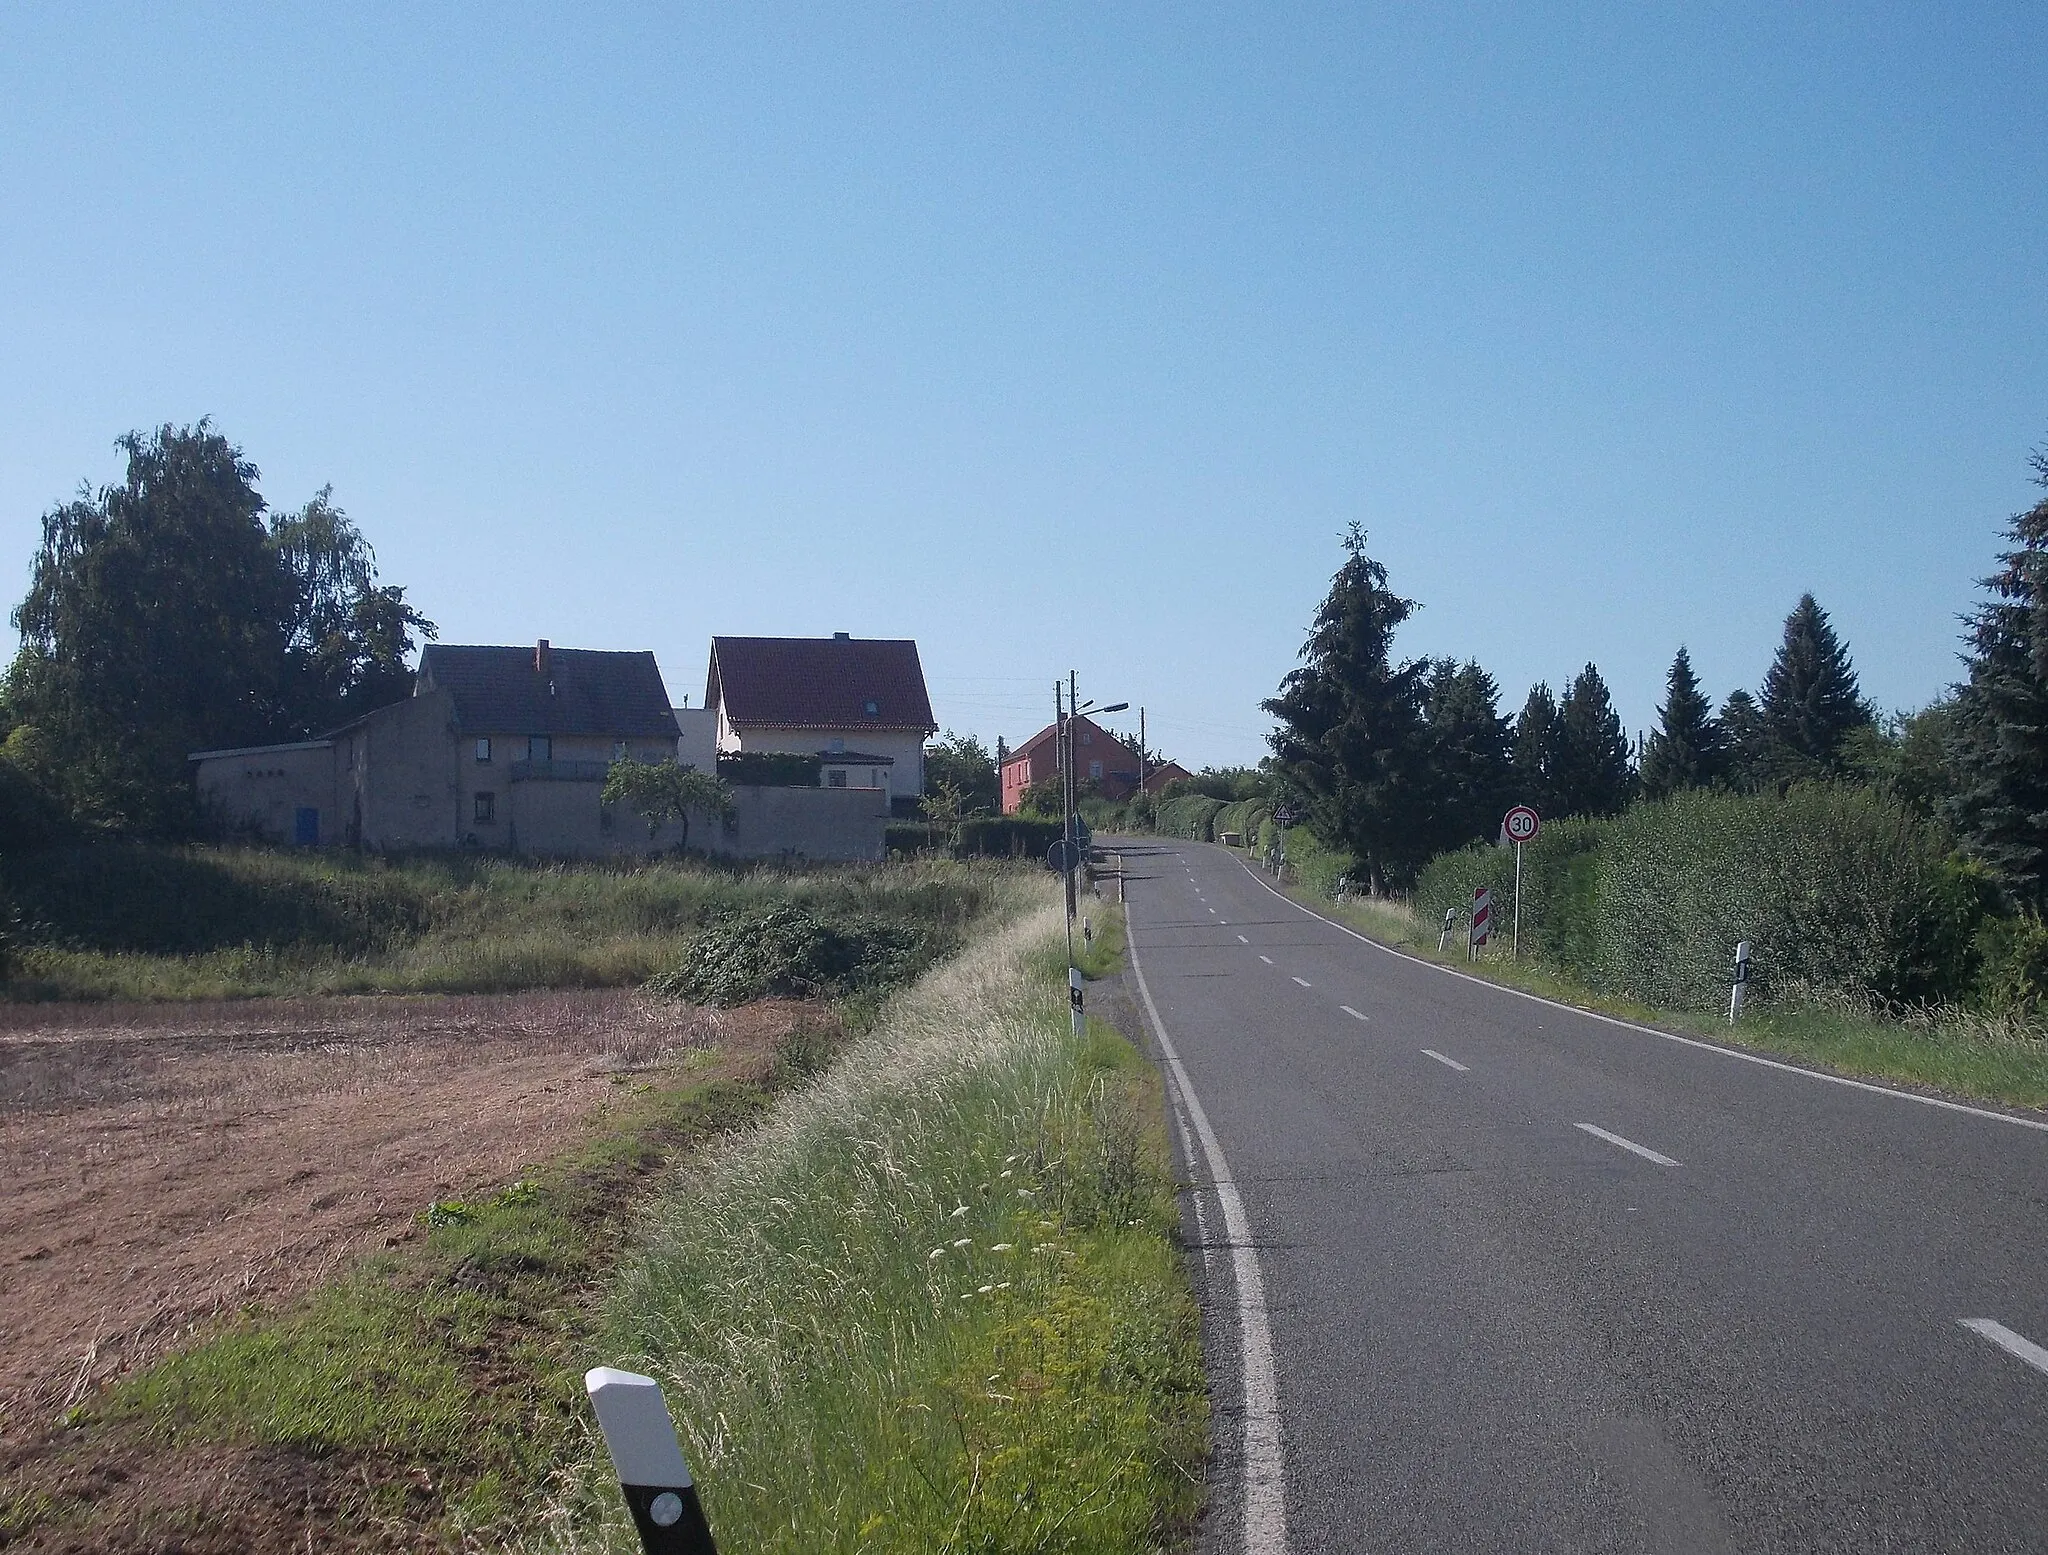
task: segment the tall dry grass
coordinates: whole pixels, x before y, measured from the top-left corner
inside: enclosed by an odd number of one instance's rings
[[[721,1545],[741,1551],[1127,1551],[1164,1547],[1192,1508],[1203,1410],[1195,1318],[1171,1242],[1176,1211],[1137,1103],[1151,1077],[1121,1040],[1099,1029],[1077,1042],[1066,1023],[1062,921],[1042,882],[1017,885],[1043,904],[898,995],[814,1087],[781,1101],[763,1125],[712,1150],[662,1200],[612,1302],[606,1360],[646,1369],[663,1380]],[[595,1448],[564,1490],[548,1543],[559,1552],[634,1548]]]

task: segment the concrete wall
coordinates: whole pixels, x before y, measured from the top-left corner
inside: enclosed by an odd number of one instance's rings
[[[889,819],[888,796],[882,790],[735,786],[733,791],[735,815],[730,828],[701,818],[693,823],[689,840],[691,849],[734,858],[804,861],[879,861],[884,858],[884,831]]]
[[[681,765],[710,773],[714,770],[718,746],[716,711],[705,708],[673,708],[679,730],[675,757]]]
[[[469,830],[469,798],[458,753],[452,696],[442,691],[422,694],[379,710],[336,737],[338,789],[350,812],[350,839],[372,848],[452,847],[461,843]]]
[[[334,755],[330,741],[296,746],[281,746],[211,757],[193,764],[200,804],[226,835],[289,845],[297,840],[296,815],[301,808],[316,811],[318,844],[331,845],[345,841],[343,816],[337,802]]]
[[[721,709],[719,750],[789,752],[812,755],[829,750],[834,737],[842,740],[848,752],[877,754],[895,758],[886,780],[890,794],[916,798],[924,792],[924,735],[915,731],[893,731],[853,728],[831,730],[760,728],[750,727],[735,729],[723,720]],[[856,771],[864,777],[869,768],[847,762],[850,784]]]

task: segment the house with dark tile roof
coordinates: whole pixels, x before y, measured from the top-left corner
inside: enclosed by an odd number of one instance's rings
[[[768,751],[813,755],[822,759],[821,784],[832,788],[879,788],[903,808],[923,794],[925,741],[937,730],[916,644],[913,640],[864,639],[839,632],[828,638],[713,637],[704,707],[714,715],[718,752]]]
[[[383,849],[475,847],[548,856],[658,852],[684,840],[672,822],[651,837],[641,816],[608,811],[600,802],[605,776],[614,760],[677,761],[680,728],[652,653],[559,649],[543,639],[532,647],[430,644],[422,653],[413,695],[310,742],[194,753],[191,759],[201,801],[227,834],[302,846],[343,845]],[[743,857],[787,859],[879,859],[889,808],[887,792],[864,782],[844,790],[734,787],[734,817],[724,826],[699,818],[686,839],[692,849]]]

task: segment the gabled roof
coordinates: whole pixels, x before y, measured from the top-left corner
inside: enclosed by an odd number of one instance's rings
[[[1056,740],[1058,736],[1058,725],[1049,724],[1024,742],[1010,750],[1005,758],[1005,766],[1027,757]],[[1076,728],[1088,730],[1119,748],[1120,752],[1135,763],[1138,759],[1137,752],[1131,742],[1096,723],[1084,713],[1072,721]]]
[[[578,735],[675,739],[679,730],[653,653],[562,649],[543,644],[515,647],[430,644],[421,653],[415,692],[445,691],[452,695],[458,725],[475,733]]]
[[[728,723],[738,727],[935,732],[936,728],[915,642],[911,640],[732,637],[713,637],[705,705],[722,708]]]

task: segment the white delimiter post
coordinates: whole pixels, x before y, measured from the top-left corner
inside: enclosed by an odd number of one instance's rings
[[[1070,1002],[1073,1034],[1076,1039],[1083,1037],[1085,1032],[1084,996],[1082,974],[1078,967],[1070,964],[1069,973]]]
[[[658,1383],[653,1378],[609,1367],[588,1370],[585,1382],[645,1555],[716,1555],[716,1548]]]
[[[1729,1022],[1731,1026],[1737,1023],[1743,1006],[1749,971],[1751,951],[1750,941],[1738,942],[1735,954],[1735,964],[1729,1011]]]

